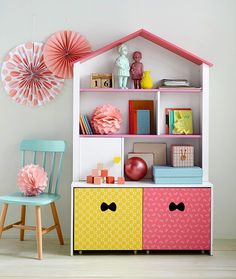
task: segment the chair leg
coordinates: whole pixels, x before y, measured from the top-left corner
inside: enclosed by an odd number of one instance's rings
[[[26,205],[22,205],[21,208],[21,225],[25,225],[26,208]],[[25,230],[23,229],[21,229],[20,232],[20,241],[24,241],[24,234]]]
[[[42,231],[41,214],[41,210],[40,206],[36,206],[35,209],[36,207],[36,235],[37,243],[38,259],[40,259],[41,261],[42,257]]]
[[[2,235],[2,234],[4,227],[4,225],[7,213],[8,208],[8,204],[3,204],[3,206],[0,219],[0,240]]]
[[[50,204],[51,208],[53,217],[55,225],[56,225],[56,228],[59,241],[61,245],[64,245],[64,241],[61,229],[60,222],[58,216],[57,210],[55,202],[53,202]]]

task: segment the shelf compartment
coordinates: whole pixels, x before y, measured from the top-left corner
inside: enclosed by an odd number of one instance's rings
[[[170,134],[152,135],[145,135],[127,134],[119,134],[105,135],[101,135],[95,134],[93,135],[80,135],[80,137],[85,138],[122,138],[148,138],[152,139],[159,138],[170,138],[174,139],[176,138],[193,139],[199,139],[203,136],[199,134],[187,135],[176,135]]]

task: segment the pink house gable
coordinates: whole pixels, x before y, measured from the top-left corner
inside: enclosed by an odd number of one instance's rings
[[[75,63],[79,61],[82,63],[113,48],[118,46],[119,45],[137,37],[142,37],[149,41],[150,41],[186,59],[198,65],[205,64],[206,64],[211,67],[213,64],[199,57],[192,53],[165,40],[160,37],[153,34],[143,29],[141,29],[137,31],[128,35],[109,44],[108,44],[101,48],[95,51],[93,51],[84,57],[74,62]]]

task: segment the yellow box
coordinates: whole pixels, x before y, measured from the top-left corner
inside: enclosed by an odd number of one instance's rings
[[[74,188],[74,250],[142,250],[142,189],[136,188]]]

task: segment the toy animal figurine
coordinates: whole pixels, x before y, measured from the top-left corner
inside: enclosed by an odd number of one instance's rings
[[[117,73],[119,85],[119,88],[124,89],[128,89],[127,86],[127,82],[130,75],[129,71],[130,69],[129,61],[127,57],[128,51],[127,45],[123,44],[119,46],[118,51],[120,55],[117,59],[116,58],[115,64],[117,68]]]
[[[143,76],[143,65],[140,61],[142,58],[142,53],[139,51],[135,51],[133,54],[133,58],[135,62],[133,62],[130,68],[130,73],[132,81],[133,80],[135,90],[136,89],[141,89],[141,80]]]

